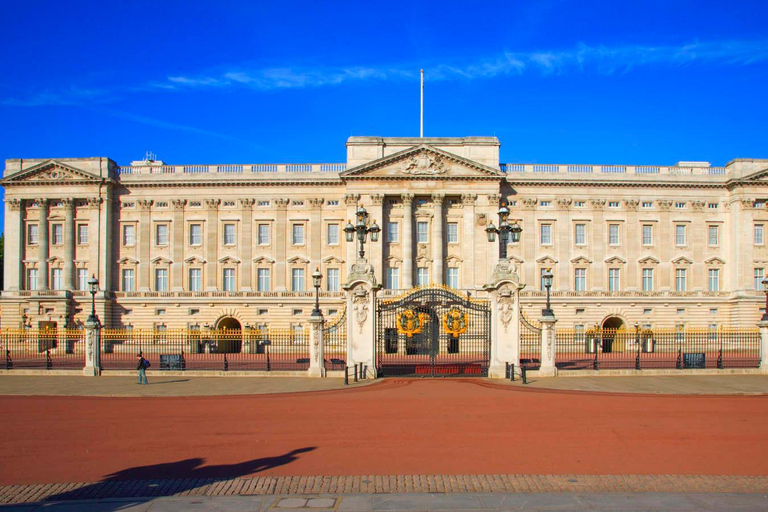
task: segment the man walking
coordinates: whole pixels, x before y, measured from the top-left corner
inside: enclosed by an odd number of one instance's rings
[[[149,361],[144,358],[140,352],[137,356],[138,362],[137,368],[138,374],[138,384],[148,384],[146,374],[146,370],[150,365]]]

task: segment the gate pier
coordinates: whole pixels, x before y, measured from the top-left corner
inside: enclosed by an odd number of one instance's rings
[[[506,378],[506,364],[511,363],[518,367],[520,363],[520,309],[519,292],[526,286],[520,283],[516,265],[508,260],[501,260],[495,268],[492,277],[492,282],[482,287],[489,293],[491,312],[491,362],[488,377],[493,378]]]
[[[369,369],[372,377],[376,378],[375,345],[376,341],[375,328],[376,295],[381,286],[376,281],[373,268],[365,259],[358,259],[357,263],[352,265],[349,280],[342,287],[347,293],[346,297],[347,325],[347,366],[352,366],[361,363]]]

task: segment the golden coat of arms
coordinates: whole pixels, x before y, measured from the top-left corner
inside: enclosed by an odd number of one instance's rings
[[[409,339],[415,334],[421,333],[425,324],[429,317],[429,315],[425,313],[417,313],[410,309],[408,309],[398,314],[396,318],[397,328],[398,334],[405,334]]]
[[[468,315],[467,313],[463,313],[457,308],[451,308],[443,317],[443,325],[445,330],[454,337],[457,337],[467,331],[469,324]]]

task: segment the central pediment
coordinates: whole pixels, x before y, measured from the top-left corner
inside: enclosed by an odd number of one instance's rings
[[[425,144],[416,146],[344,171],[340,175],[341,180],[359,179],[438,180],[501,180],[506,176],[499,170]]]

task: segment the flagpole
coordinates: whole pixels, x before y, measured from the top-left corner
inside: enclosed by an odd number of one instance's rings
[[[420,117],[420,138],[423,138],[423,118],[424,96],[424,80],[423,69],[420,70],[421,78],[421,94]]]

